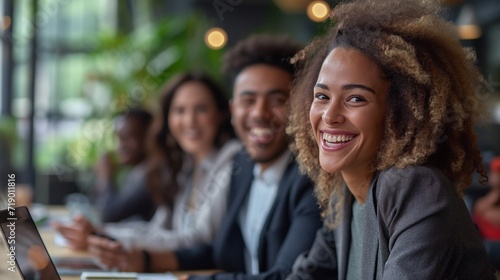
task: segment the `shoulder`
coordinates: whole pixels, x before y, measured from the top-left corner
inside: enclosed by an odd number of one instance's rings
[[[221,147],[217,153],[216,160],[216,162],[222,161],[226,161],[232,159],[236,154],[242,150],[242,145],[240,141],[233,139],[234,140],[229,140]]]
[[[282,179],[282,183],[287,183],[294,186],[312,185],[312,183],[309,177],[301,171],[298,163],[295,157],[294,156],[290,156]]]
[[[249,172],[251,173],[254,167],[255,163],[250,157],[242,144],[240,144],[240,148],[236,151],[232,159],[233,163],[233,172],[236,176],[236,174],[241,174],[241,172]]]
[[[291,156],[288,163],[286,170],[286,176],[290,176],[302,178],[306,178],[308,179],[309,177],[300,171],[299,165],[295,157]]]
[[[292,199],[302,199],[306,198],[308,199],[313,198],[315,201],[314,192],[314,185],[310,178],[305,174],[300,171],[299,166],[295,159],[293,157],[289,164],[282,180],[282,184],[290,188],[290,195]]]
[[[417,212],[438,211],[438,209],[447,209],[454,205],[456,206],[461,199],[455,190],[451,181],[440,171],[436,168],[429,166],[409,166],[404,168],[391,168],[380,172],[373,194],[375,203],[383,215],[391,216],[397,213],[406,211]]]
[[[221,157],[232,157],[237,153],[242,150],[242,145],[240,141],[235,139],[231,139],[233,140],[228,140],[220,149],[218,153],[218,158]]]
[[[236,154],[242,150],[242,145],[240,144],[242,143],[237,140],[229,140],[219,149],[213,163],[213,169],[217,170],[225,166],[227,166],[231,164]]]
[[[421,207],[432,204],[447,204],[460,198],[454,188],[452,183],[441,171],[434,167],[430,166],[418,166],[408,166],[404,168],[397,168],[393,167],[383,171],[379,174],[374,192],[375,199],[381,207],[392,207],[399,208],[403,205],[415,204]]]
[[[412,165],[404,168],[399,168],[393,167],[383,171],[382,170],[378,176],[377,183],[378,192],[386,193],[395,192],[411,192],[417,190],[426,190],[430,191],[435,190],[452,188],[452,183],[441,171],[436,168],[429,166]]]

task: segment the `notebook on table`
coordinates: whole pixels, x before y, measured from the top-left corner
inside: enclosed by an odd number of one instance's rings
[[[4,279],[4,273],[9,279],[40,280],[61,280],[60,275],[81,275],[81,279],[90,280],[96,280],[103,279],[152,280],[161,279],[165,280],[176,279],[171,273],[163,274],[135,273],[104,272],[91,258],[51,258],[32,218],[27,207],[19,207],[0,210],[0,228],[4,239],[0,241],[1,251],[7,251],[7,271],[3,271],[0,278]]]

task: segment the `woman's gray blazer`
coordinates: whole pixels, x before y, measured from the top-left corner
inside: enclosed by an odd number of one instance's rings
[[[380,172],[372,182],[366,201],[366,218],[364,222],[362,262],[362,273],[364,279],[494,279],[494,270],[489,262],[479,235],[461,198],[456,193],[450,180],[435,168],[424,166],[412,166],[401,169],[393,168]],[[348,255],[350,247],[352,206],[353,196],[346,188],[345,202],[342,222],[333,232],[324,227],[317,232],[316,239],[310,251],[298,257],[294,265],[293,273],[286,279],[346,279]]]

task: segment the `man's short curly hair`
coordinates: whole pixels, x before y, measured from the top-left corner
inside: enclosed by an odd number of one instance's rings
[[[295,72],[295,67],[290,63],[290,59],[303,47],[293,41],[288,37],[284,35],[275,35],[264,34],[260,35],[254,35],[238,43],[226,53],[223,59],[223,65],[222,70],[232,82],[241,71],[247,67],[256,64],[266,64],[280,68],[288,72],[293,76]]]
[[[339,174],[329,174],[321,168],[318,158],[319,153],[309,120],[309,111],[313,97],[313,87],[316,82],[323,61],[332,49],[338,47],[353,48],[365,54],[378,64],[389,79],[391,84],[387,99],[387,108],[383,139],[373,164],[374,170],[382,170],[394,167],[429,164],[438,167],[454,184],[458,193],[470,185],[472,172],[479,172],[483,180],[487,178],[482,163],[473,126],[473,119],[479,108],[478,94],[484,89],[484,79],[474,64],[475,57],[472,51],[461,48],[455,25],[439,18],[440,7],[436,0],[360,0],[337,6],[331,13],[332,26],[326,35],[313,41],[292,60],[301,66],[294,85],[290,102],[291,108],[307,108],[303,110],[292,110],[287,130],[294,140],[291,148],[296,154],[303,170],[316,182],[316,194],[324,210],[323,215],[329,217],[329,224],[334,225],[338,220],[342,202],[342,180]]]

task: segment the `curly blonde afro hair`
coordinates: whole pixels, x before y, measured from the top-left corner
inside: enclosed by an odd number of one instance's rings
[[[470,185],[472,173],[477,172],[486,180],[472,122],[479,109],[478,94],[485,89],[484,79],[474,64],[475,57],[473,51],[461,48],[455,25],[439,17],[440,7],[438,2],[425,0],[359,0],[339,5],[330,14],[332,26],[327,34],[315,40],[292,59],[300,69],[296,77],[289,104],[290,108],[306,108],[302,110],[291,110],[287,131],[293,138],[292,148],[302,168],[316,183],[316,194],[327,222],[331,226],[335,226],[340,217],[342,201],[342,179],[340,174],[329,174],[321,168],[318,158],[318,149],[309,120],[309,112],[313,97],[313,90],[322,64],[329,52],[336,47],[353,48],[365,54],[380,66],[391,82],[387,100],[387,108],[383,139],[373,164],[374,170],[383,170],[392,167],[402,168],[411,165],[429,164],[438,167],[454,184],[459,194]]]

